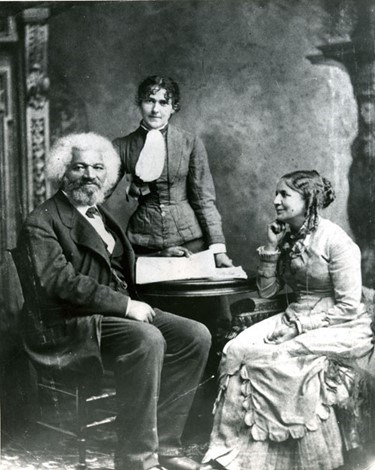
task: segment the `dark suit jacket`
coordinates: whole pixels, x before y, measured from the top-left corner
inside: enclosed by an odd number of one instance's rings
[[[151,192],[144,197],[139,197],[139,206],[129,221],[128,234],[129,240],[134,244],[156,249],[182,244],[203,237],[207,244],[226,242],[222,231],[221,218],[215,203],[215,188],[210,170],[206,151],[201,139],[190,133],[169,124],[166,136],[168,157],[161,176],[158,180],[149,184]],[[132,176],[135,183],[142,187],[142,181],[135,176],[135,168],[147,134],[145,129],[140,126],[137,130],[126,136],[114,140],[113,143],[119,154],[123,165],[123,172]]]
[[[101,358],[99,345],[101,321],[102,316],[112,316],[125,317],[129,296],[110,287],[112,276],[109,257],[102,240],[92,226],[73,206],[61,191],[30,213],[24,224],[19,237],[15,258],[23,290],[25,301],[24,314],[22,318],[22,330],[25,346],[36,366],[50,371],[83,371],[101,370]],[[108,227],[116,233],[124,247],[123,265],[129,292],[134,294],[134,256],[131,246],[121,229],[104,208],[100,208]]]

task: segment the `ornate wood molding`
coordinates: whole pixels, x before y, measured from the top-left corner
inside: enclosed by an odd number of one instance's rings
[[[49,113],[49,99],[48,95],[49,87],[47,52],[48,40],[48,26],[47,21],[49,14],[49,8],[32,8],[24,11],[23,15],[25,32],[24,37],[26,89],[26,121],[27,149],[29,201],[29,210],[43,202],[49,195],[50,189],[45,177],[45,161],[48,154],[50,142]]]
[[[16,24],[15,19],[13,16],[9,16],[3,17],[5,16],[1,17],[0,18],[0,43],[7,42],[17,42],[18,38]]]
[[[0,179],[1,183],[0,200],[0,240],[1,244],[0,249],[2,255],[6,249],[15,244],[15,237],[16,237],[14,208],[9,197],[10,193],[11,179],[14,176],[11,170],[12,166],[9,160],[11,153],[11,147],[14,142],[13,127],[14,123],[12,99],[12,85],[11,74],[12,72],[10,64],[0,66]]]
[[[351,41],[319,46],[320,53],[307,58],[313,63],[345,67],[350,77],[358,106],[358,134],[352,145],[352,154],[353,160],[349,174],[349,183],[350,191],[348,203],[348,213],[350,225],[362,252],[362,267],[364,285],[375,289],[375,129],[375,0],[357,0],[356,4],[358,20],[357,24],[351,36]]]

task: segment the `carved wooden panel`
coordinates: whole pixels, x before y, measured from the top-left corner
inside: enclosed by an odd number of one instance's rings
[[[50,142],[49,121],[49,101],[48,97],[49,81],[47,74],[47,61],[48,27],[46,21],[48,17],[48,9],[32,9],[24,11],[25,31],[25,61],[26,83],[26,121],[27,149],[29,204],[29,211],[49,197],[50,189],[45,177],[45,162],[48,154]]]
[[[14,98],[13,81],[11,63],[5,64],[0,58],[0,182],[0,250],[1,254],[7,249],[15,246],[16,236],[16,221],[17,217],[16,212],[16,200],[14,196],[15,192],[16,178],[13,158],[14,158],[15,143],[14,128]]]
[[[0,16],[0,42],[14,42],[18,40],[15,18],[11,16],[6,17],[2,16]]]

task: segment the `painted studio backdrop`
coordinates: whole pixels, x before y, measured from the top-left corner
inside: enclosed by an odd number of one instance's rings
[[[59,137],[68,133],[92,131],[111,139],[128,134],[139,126],[140,117],[135,100],[137,84],[146,76],[158,74],[173,77],[181,88],[181,111],[173,116],[171,122],[200,136],[207,150],[229,254],[235,265],[242,265],[248,273],[256,272],[257,249],[265,240],[267,223],[274,217],[274,187],[281,175],[299,169],[314,169],[331,180],[338,197],[326,212],[326,216],[350,234],[362,249],[363,284],[369,288],[375,288],[375,208],[373,195],[375,168],[375,0],[192,0],[128,1],[109,2],[0,2],[0,386],[2,409],[2,428],[9,435],[23,429],[33,400],[28,383],[28,365],[20,342],[17,321],[22,302],[22,296],[8,250],[15,246],[18,231],[26,215],[52,193],[45,179],[44,167],[50,146]],[[117,216],[124,229],[135,206],[135,202],[125,200],[125,184],[123,180],[106,204]]]
[[[348,175],[352,160],[351,146],[357,133],[357,106],[350,77],[343,67],[328,64],[314,65],[307,57],[318,53],[316,46],[349,39],[353,20],[349,2],[333,2],[280,0],[262,1],[221,0],[217,1],[129,2],[76,6],[50,18],[49,56],[51,123],[52,138],[68,130],[91,130],[112,138],[125,134],[137,127],[140,118],[135,103],[136,86],[143,77],[152,74],[168,74],[181,84],[182,110],[172,118],[174,123],[200,135],[206,146],[217,192],[217,198],[229,251],[235,262],[250,270],[254,268],[257,247],[264,238],[264,227],[273,215],[273,193],[275,183],[280,175],[299,168],[314,168],[331,179],[340,194],[329,216],[347,230],[349,226],[347,206],[349,188]]]

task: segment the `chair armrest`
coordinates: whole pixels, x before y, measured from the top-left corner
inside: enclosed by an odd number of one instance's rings
[[[230,324],[221,324],[217,336],[217,344],[220,351],[228,341],[234,338],[240,333],[247,328],[258,322],[263,320],[273,315],[284,311],[288,302],[292,301],[290,295],[287,296],[282,294],[270,299],[261,299],[255,291],[249,295],[231,304],[230,308],[232,317]]]
[[[290,297],[282,294],[270,299],[261,299],[257,293],[253,293],[248,298],[240,300],[231,305],[232,321],[232,326],[240,324],[248,327],[273,315],[284,311],[290,301]]]

